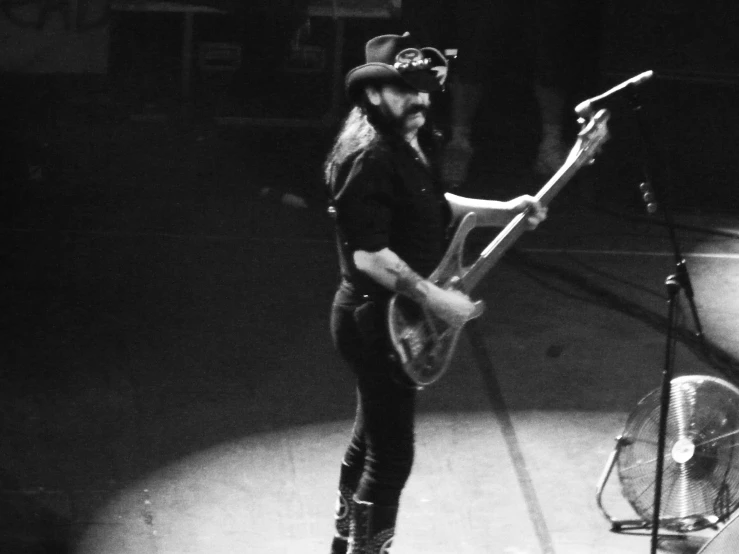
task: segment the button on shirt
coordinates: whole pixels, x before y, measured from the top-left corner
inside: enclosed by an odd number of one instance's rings
[[[352,253],[358,249],[372,252],[387,248],[393,251],[415,271],[425,277],[433,271],[443,256],[447,242],[447,231],[450,220],[450,210],[444,195],[444,188],[432,169],[423,163],[415,150],[403,140],[380,136],[364,150],[348,158],[339,169],[333,192],[342,276],[362,291],[374,292],[381,287],[355,269]]]

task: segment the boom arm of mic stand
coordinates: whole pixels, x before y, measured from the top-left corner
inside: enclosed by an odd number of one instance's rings
[[[574,110],[577,115],[582,118],[587,116],[591,116],[594,112],[597,104],[611,97],[623,94],[630,89],[633,89],[650,79],[654,75],[653,71],[649,70],[633,77],[617,85],[611,89],[597,96],[585,100],[577,105]]]

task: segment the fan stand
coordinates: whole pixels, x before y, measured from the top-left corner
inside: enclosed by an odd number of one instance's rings
[[[618,461],[622,448],[631,444],[631,439],[620,434],[616,439],[616,446],[608,459],[604,470],[597,486],[596,495],[596,501],[599,509],[606,519],[610,522],[612,531],[619,532],[654,528],[653,522],[642,519],[614,519],[604,506],[602,497],[604,489],[612,474],[613,469]],[[686,518],[672,518],[668,520],[660,518],[660,524],[669,524],[675,522],[680,522],[686,531],[710,528],[717,528],[720,520],[716,515],[694,514],[690,516],[693,525],[685,525]],[[658,538],[667,539],[677,539],[684,540],[687,536],[683,533],[669,535],[663,534]]]

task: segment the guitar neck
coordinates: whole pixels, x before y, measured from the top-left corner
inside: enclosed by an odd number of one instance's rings
[[[471,291],[504,254],[527,229],[526,221],[527,213],[523,212],[514,217],[500,232],[496,237],[481,253],[476,261],[467,270],[461,278],[464,290]],[[543,187],[535,197],[543,206],[547,206],[551,201],[562,189],[583,164],[582,151],[578,155],[567,161]]]

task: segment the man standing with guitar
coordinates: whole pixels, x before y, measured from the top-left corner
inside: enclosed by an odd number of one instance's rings
[[[418,48],[408,34],[376,36],[366,44],[366,62],[346,75],[346,92],[353,106],[324,165],[335,220],[341,279],[332,309],[331,330],[336,348],[357,377],[357,411],[352,437],[341,466],[333,554],[384,554],[391,546],[401,492],[410,474],[414,452],[414,416],[417,388],[402,372],[388,335],[387,314],[389,299],[398,294],[409,299],[449,326],[460,327],[479,312],[478,306],[465,293],[427,279],[444,256],[450,227],[468,213],[475,213],[477,225],[504,227],[520,213],[530,229],[546,218],[546,208],[531,196],[522,196],[506,202],[465,198],[446,192],[438,176],[436,157],[440,144],[426,117],[430,106],[429,93],[442,89],[447,75],[447,61],[435,48]]]

